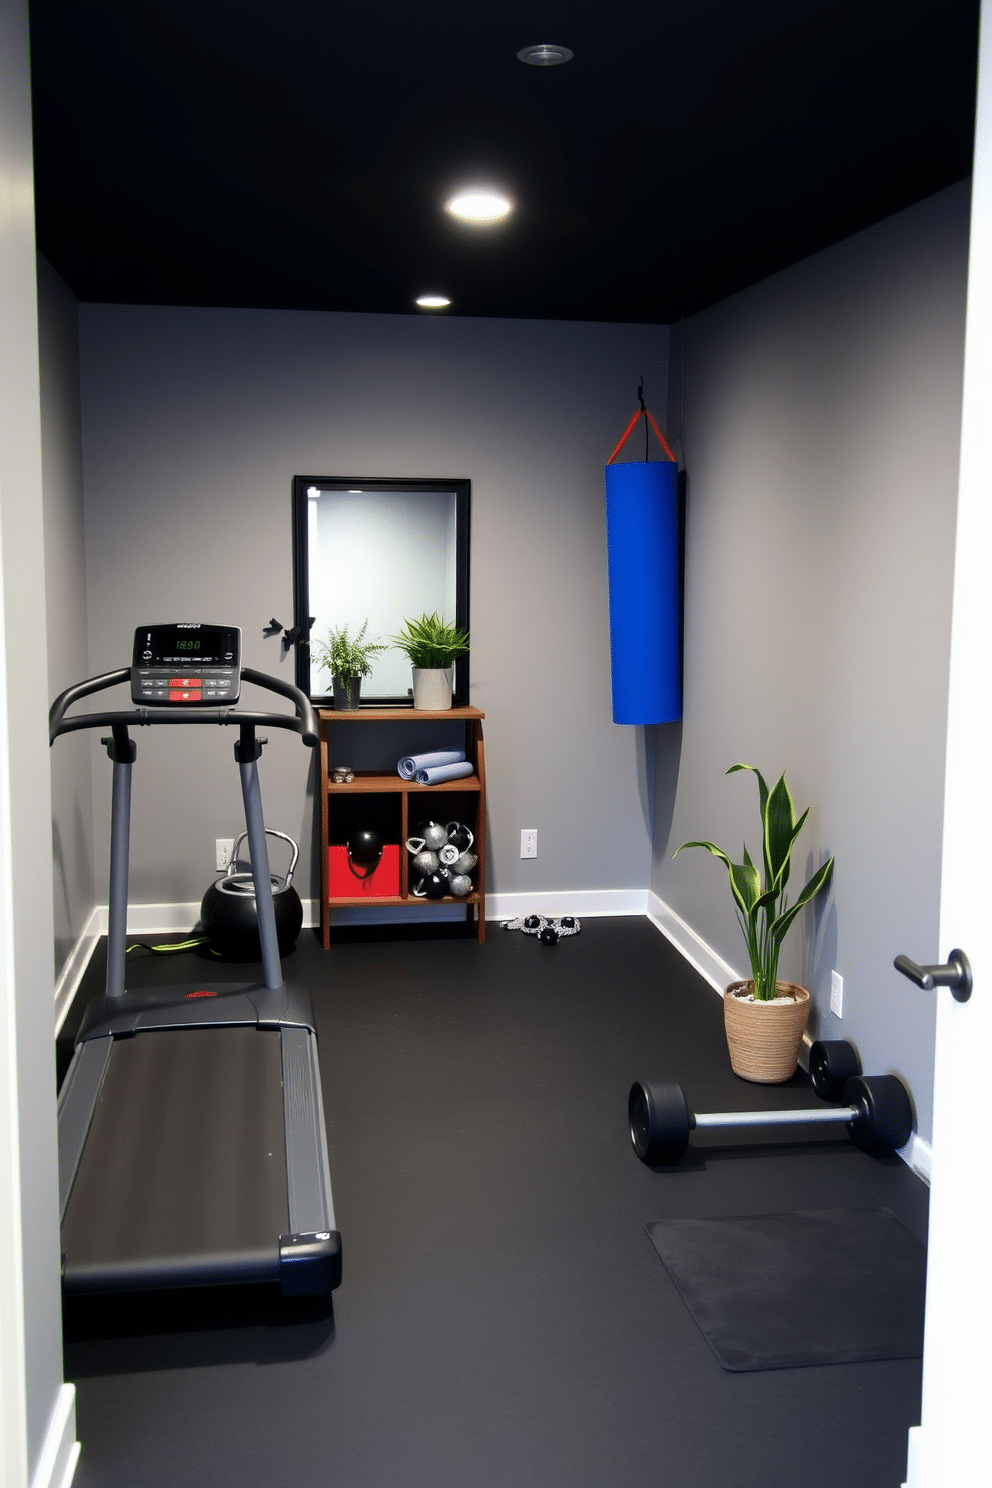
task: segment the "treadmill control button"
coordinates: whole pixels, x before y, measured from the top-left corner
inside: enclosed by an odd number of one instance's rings
[[[195,701],[197,702],[201,700],[201,692],[199,689],[189,690],[180,690],[174,689],[169,691],[169,701]]]
[[[198,677],[185,677],[183,678],[174,678],[170,679],[169,684],[171,688],[181,688],[200,687],[202,679]]]

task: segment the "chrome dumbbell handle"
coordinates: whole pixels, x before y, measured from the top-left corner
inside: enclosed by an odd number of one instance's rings
[[[824,1107],[763,1111],[690,1113],[690,1124],[695,1129],[718,1128],[747,1128],[763,1126],[814,1125],[851,1121],[859,1119],[863,1115],[861,1107],[853,1105],[841,1107],[828,1106]]]
[[[953,949],[946,964],[933,966],[920,966],[907,956],[900,953],[894,960],[894,968],[924,990],[932,990],[937,987],[948,987],[957,1001],[964,1002],[970,998],[973,982],[970,964],[964,952],[959,949]]]

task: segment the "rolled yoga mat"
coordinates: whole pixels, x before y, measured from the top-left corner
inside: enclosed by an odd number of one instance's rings
[[[414,780],[419,770],[428,769],[460,763],[467,759],[464,750],[447,749],[402,758],[398,761],[397,770],[402,779]]]
[[[470,762],[464,761],[418,769],[414,778],[417,784],[426,785],[433,785],[448,781],[465,777],[474,774],[474,767]]]

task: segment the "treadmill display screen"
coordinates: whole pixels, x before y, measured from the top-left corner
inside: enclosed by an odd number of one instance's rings
[[[131,677],[131,694],[133,702],[159,708],[199,708],[229,706],[239,700],[241,675],[241,632],[239,628],[195,623],[140,626],[135,632]]]
[[[141,626],[135,631],[133,666],[143,668],[168,666],[195,660],[198,665],[228,668],[240,668],[240,629],[196,623]]]

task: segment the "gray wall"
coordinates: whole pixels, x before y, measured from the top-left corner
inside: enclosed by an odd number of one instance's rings
[[[43,543],[36,277],[27,10],[24,0],[0,6],[0,508],[0,864],[0,1290],[0,1371],[3,1397],[0,1478],[12,1488],[25,1488],[38,1468],[49,1429],[59,1415],[72,1440],[71,1405],[62,1389],[52,966],[53,922]],[[54,1464],[65,1472],[65,1442]]]
[[[247,664],[292,676],[277,639],[262,640],[262,628],[273,614],[288,625],[292,609],[290,491],[292,475],[468,477],[472,480],[472,699],[486,714],[493,892],[630,888],[644,891],[650,868],[650,806],[642,730],[616,728],[611,722],[602,466],[634,408],[639,375],[655,410],[666,406],[667,328],[561,323],[83,305],[80,316],[90,664],[94,672],[127,662],[132,628],[143,621],[185,617],[234,620],[244,627]],[[240,804],[228,741],[163,731],[139,739],[131,868],[131,897],[138,902],[198,900],[213,871],[213,839],[238,830]],[[291,736],[274,736],[262,764],[268,823],[311,841],[313,770]],[[519,828],[538,827],[541,856],[532,863],[519,860]],[[96,760],[96,820],[105,808],[108,768]],[[166,805],[173,782],[181,793]]]
[[[39,347],[49,696],[54,698],[71,684],[89,675],[85,589],[84,528],[79,372],[78,303],[68,287],[43,257],[38,260]],[[54,868],[55,970],[57,978],[82,931],[96,901],[93,871],[93,822],[90,741],[80,733],[62,737],[52,749],[52,837]]]
[[[689,480],[684,721],[678,763],[674,729],[661,734],[652,889],[734,966],[747,971],[723,867],[701,852],[670,856],[685,838],[711,838],[737,857],[743,837],[756,856],[757,791],[752,778],[722,773],[740,759],[774,779],[784,768],[799,806],[813,805],[796,861],[808,873],[831,853],[837,860],[831,895],[786,942],[780,972],[813,991],[813,1036],[853,1038],[868,1070],[900,1072],[914,1091],[921,1137],[930,1137],[934,1004],[891,969],[898,950],[927,961],[936,957],[950,614],[962,372],[969,192],[962,184],[686,322],[684,360],[673,332],[672,428],[684,398],[684,448]],[[828,1013],[831,968],[844,975],[844,1021]]]

